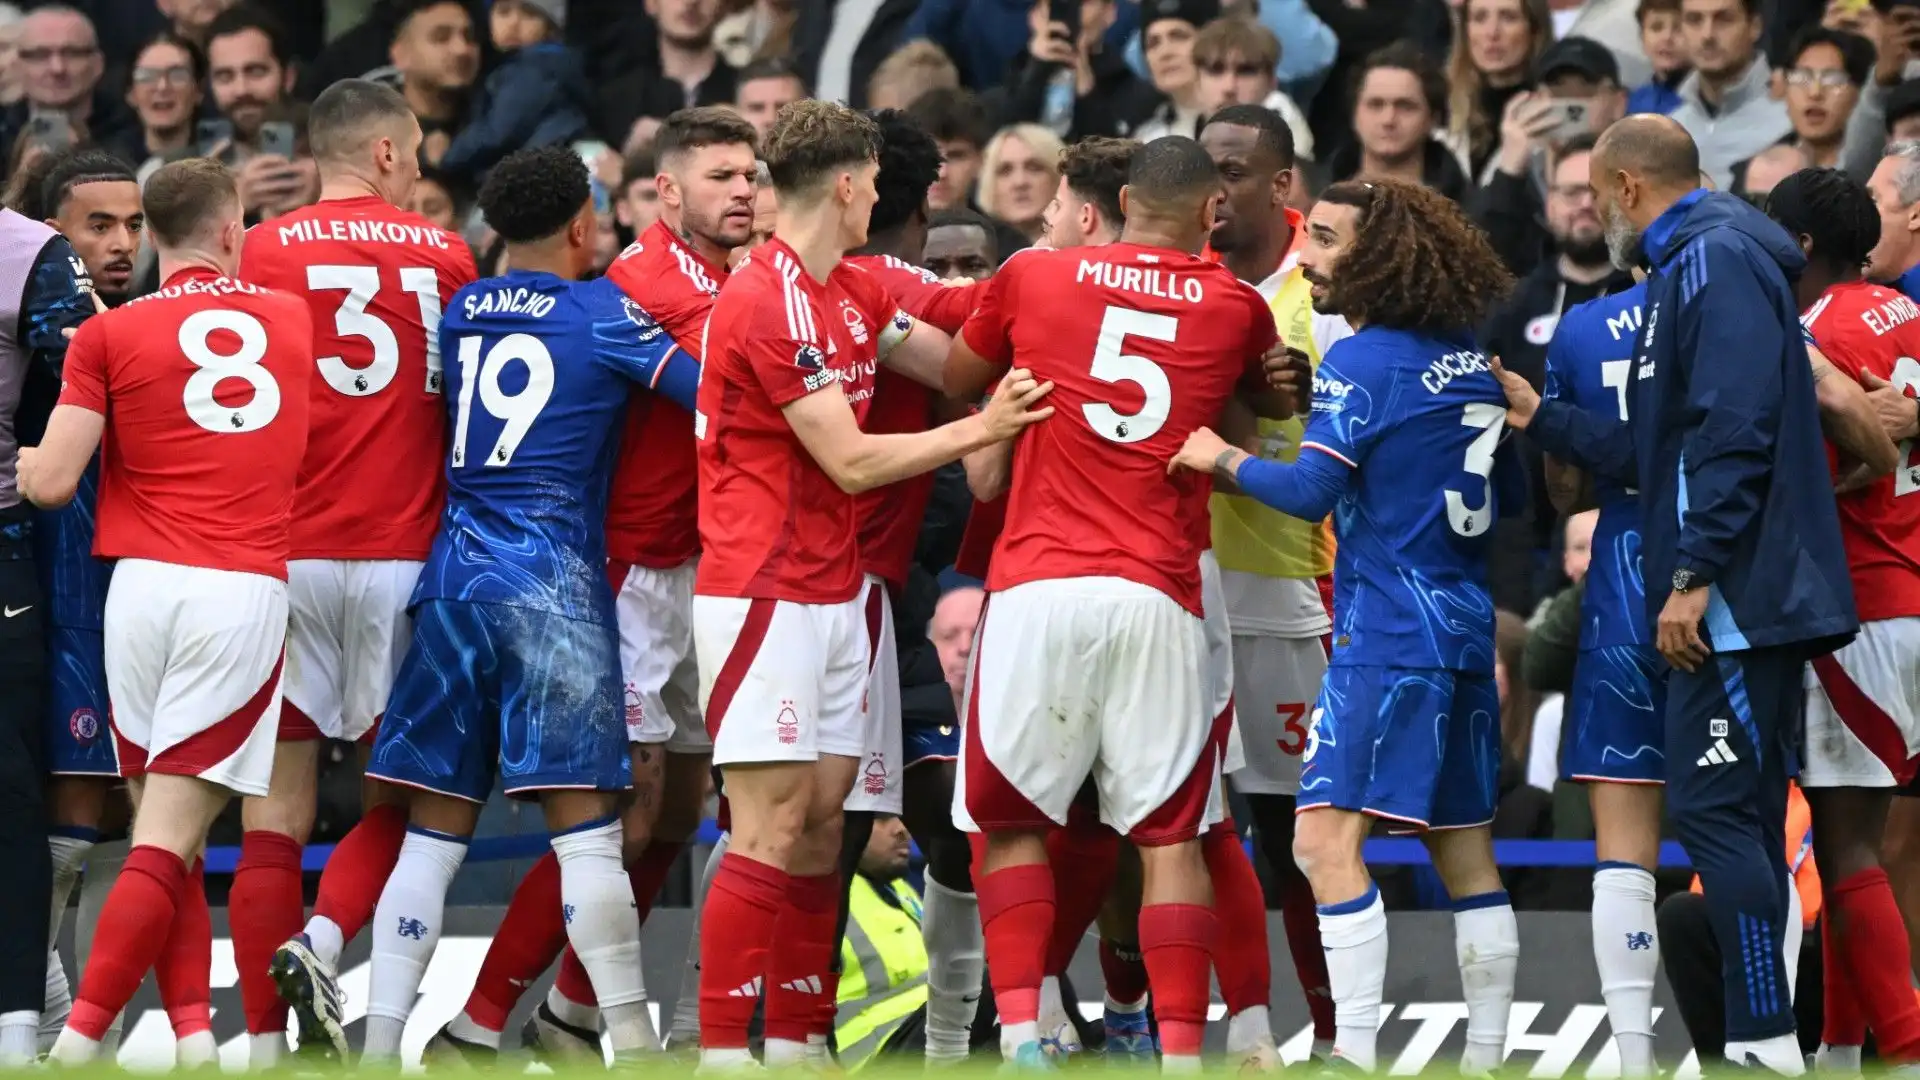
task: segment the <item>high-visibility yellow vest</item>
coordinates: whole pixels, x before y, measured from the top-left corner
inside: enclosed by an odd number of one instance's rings
[[[1304,522],[1242,495],[1214,494],[1210,502],[1213,550],[1222,569],[1290,579],[1313,579],[1332,573],[1335,549],[1331,521]],[[1286,271],[1280,287],[1269,302],[1281,340],[1288,346],[1305,352],[1316,369],[1323,358],[1313,327],[1314,318],[1309,283],[1296,265]],[[1280,421],[1259,419],[1260,457],[1290,463],[1297,459],[1305,424],[1299,417]],[[1294,248],[1282,263],[1283,268],[1293,262],[1305,231],[1303,219],[1289,209],[1289,221],[1294,229]]]
[[[908,882],[902,878],[883,886],[885,895],[864,875],[856,875],[851,885],[847,931],[842,948],[842,973],[839,986],[835,1036],[841,1067],[850,1072],[867,1066],[895,1030],[911,1015],[926,1004],[928,960],[921,929],[922,903]]]

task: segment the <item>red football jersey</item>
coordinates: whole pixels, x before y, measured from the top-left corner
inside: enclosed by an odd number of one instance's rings
[[[854,502],[817,464],[789,426],[780,409],[836,382],[862,419],[872,399],[878,351],[885,336],[906,333],[912,323],[869,274],[841,265],[825,283],[813,278],[790,247],[775,236],[738,267],[722,289],[710,317],[695,423],[701,490],[698,513],[702,558],[696,578],[697,594],[777,599],[806,603],[840,603],[856,598],[862,585]]]
[[[699,553],[697,493],[698,473],[693,414],[661,395],[637,386],[630,394],[621,450],[610,496],[606,525],[609,556],[615,561],[658,569],[676,568]],[[613,264],[607,275],[661,325],[685,353],[701,361],[708,317],[729,271],[709,261],[657,220]]]
[[[68,347],[61,401],[106,416],[93,553],[103,559],[132,558],[285,578],[296,479],[308,438],[311,329],[309,314],[299,298],[279,294],[199,268],[177,271],[155,292],[85,322]]]
[[[1859,617],[1868,621],[1920,615],[1920,456],[1911,442],[1901,444],[1901,461],[1894,473],[1863,490],[1838,497],[1837,503]],[[1802,317],[1820,350],[1845,374],[1855,379],[1868,370],[1912,396],[1920,385],[1920,306],[1896,290],[1860,281],[1832,287]]]
[[[247,235],[241,270],[243,279],[304,298],[315,330],[307,351],[316,373],[311,382],[312,433],[302,466],[293,522],[292,558],[425,560],[439,521],[445,494],[446,420],[438,329],[445,302],[476,277],[473,257],[464,240],[374,196],[320,202],[255,226]]]
[[[1193,430],[1214,423],[1235,386],[1276,340],[1275,324],[1264,299],[1223,267],[1177,251],[1116,242],[1105,246],[1034,252],[1001,267],[962,333],[969,348],[990,363],[1030,369],[1038,380],[1053,380],[1053,418],[1025,429],[1016,445],[1005,531],[993,555],[987,586],[993,593],[1028,581],[1089,576],[1117,576],[1157,588],[1200,616],[1201,588],[1198,566],[1210,478],[1189,472],[1169,477],[1166,465]]]
[[[935,480],[931,471],[856,497],[862,568],[886,581],[896,594],[903,589]],[[874,434],[914,433],[927,430],[932,422],[933,394],[929,389],[896,372],[881,367],[876,373],[874,398],[863,429]],[[869,273],[907,313],[924,321],[928,303],[948,290],[932,274],[892,256],[849,256],[845,262]]]

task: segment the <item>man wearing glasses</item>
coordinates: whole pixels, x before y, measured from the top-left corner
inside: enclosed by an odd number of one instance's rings
[[[0,154],[9,158],[18,139],[32,138],[55,152],[85,138],[100,144],[113,141],[134,127],[133,118],[123,105],[99,90],[104,64],[93,25],[85,15],[67,6],[48,6],[33,11],[23,20],[17,55],[24,78],[25,97],[0,115]]]

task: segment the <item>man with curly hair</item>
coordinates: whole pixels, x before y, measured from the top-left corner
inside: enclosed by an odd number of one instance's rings
[[[1457,951],[1468,1012],[1464,1074],[1481,1076],[1502,1063],[1518,955],[1517,924],[1492,856],[1491,835],[1500,760],[1499,704],[1493,671],[1495,618],[1485,570],[1493,518],[1524,502],[1524,476],[1503,438],[1505,399],[1470,331],[1512,283],[1499,258],[1458,207],[1429,189],[1398,181],[1337,183],[1312,210],[1301,260],[1317,312],[1344,315],[1356,333],[1330,348],[1315,375],[1312,416],[1293,464],[1255,458],[1204,429],[1188,440],[1173,464],[1233,480],[1249,496],[1304,520],[1318,521],[1337,509],[1333,656],[1311,718],[1299,792],[1294,854],[1314,889],[1336,1015],[1334,1055],[1361,1070],[1373,1070],[1387,957],[1386,910],[1360,856],[1374,818],[1420,832],[1454,903]]]
[[[594,982],[616,1060],[656,1048],[640,973],[639,921],[624,860],[615,798],[631,785],[616,618],[606,575],[605,508],[630,387],[638,384],[690,407],[700,370],[660,325],[607,278],[579,284],[591,265],[595,220],[586,167],[569,148],[550,147],[514,153],[495,166],[479,196],[483,214],[508,245],[508,274],[467,285],[453,295],[441,326],[451,438],[446,511],[413,597],[413,638],[397,672],[366,775],[410,793],[408,836],[376,907],[364,1062],[392,1064],[440,933],[445,897],[496,777],[509,795],[540,800],[558,867],[566,936]]]

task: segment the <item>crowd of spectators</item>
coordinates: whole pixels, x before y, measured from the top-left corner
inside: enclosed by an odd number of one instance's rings
[[[269,220],[317,198],[318,176],[304,142],[304,102],[336,79],[367,75],[401,90],[427,132],[414,210],[467,238],[486,272],[501,252],[471,203],[491,165],[522,146],[570,143],[594,166],[603,267],[657,215],[650,141],[665,115],[691,104],[730,104],[763,132],[783,104],[811,95],[906,111],[933,135],[944,155],[923,262],[939,274],[980,279],[1041,235],[1063,145],[1088,136],[1195,135],[1205,117],[1235,102],[1267,105],[1291,125],[1302,166],[1293,199],[1303,208],[1329,183],[1361,175],[1421,181],[1460,202],[1489,234],[1520,283],[1482,331],[1482,346],[1539,385],[1546,346],[1563,311],[1626,283],[1611,266],[1586,180],[1593,135],[1628,112],[1668,112],[1693,135],[1712,183],[1754,200],[1806,165],[1840,167],[1865,181],[1888,141],[1920,137],[1920,50],[1920,5],[1896,0],[1622,0],[508,0],[94,0],[22,5],[0,1],[0,150],[7,204],[18,205],[47,158],[70,146],[95,146],[123,158],[141,178],[178,157],[214,154],[235,167],[250,220]],[[1552,699],[1542,707],[1530,686],[1553,687],[1530,646],[1528,624],[1565,631],[1565,590],[1580,578],[1582,519],[1563,524],[1537,484],[1533,507],[1505,530],[1494,570],[1509,698],[1510,790],[1528,803],[1511,811],[1517,835],[1578,835],[1578,800],[1550,796],[1553,752]],[[154,269],[143,253],[133,293]]]

